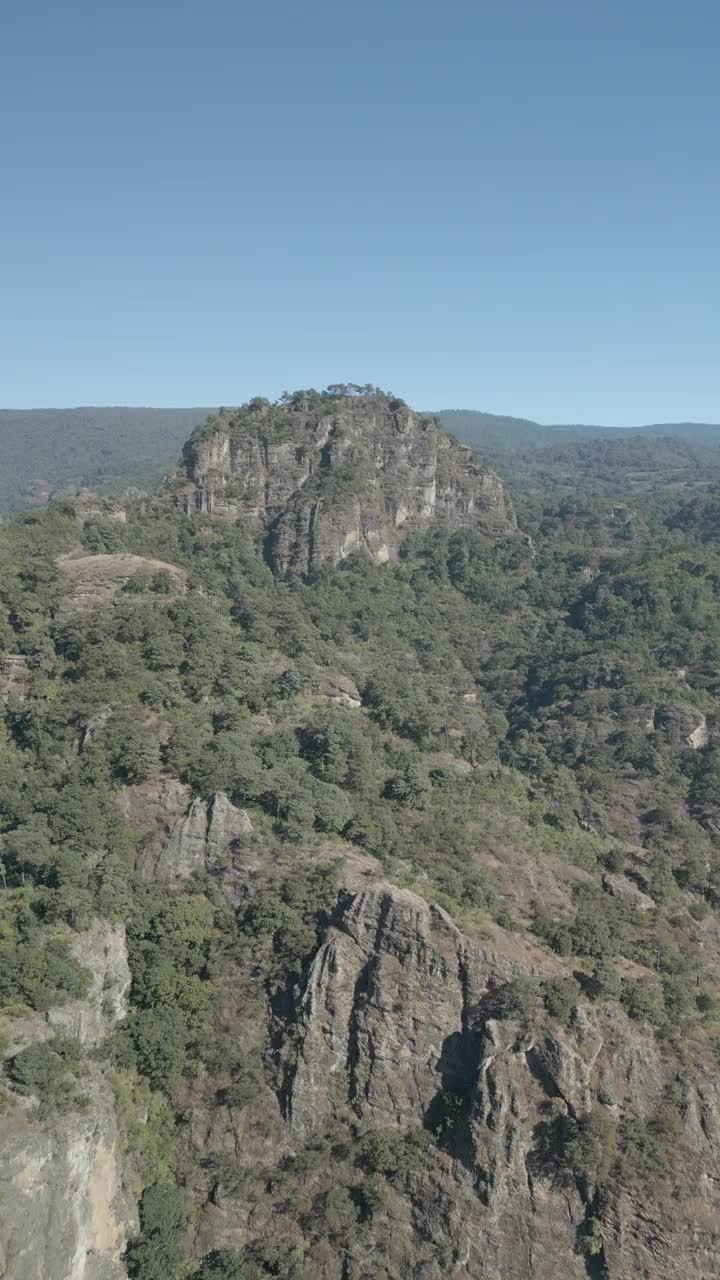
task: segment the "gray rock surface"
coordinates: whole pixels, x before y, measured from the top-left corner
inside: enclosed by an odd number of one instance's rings
[[[374,397],[331,402],[317,410],[252,405],[214,421],[187,442],[182,467],[166,486],[164,498],[185,509],[262,525],[268,530],[271,559],[278,573],[292,571],[305,574],[325,564],[336,564],[357,551],[379,564],[394,558],[410,533],[431,523],[447,529],[474,528],[492,536],[505,537],[518,532],[512,505],[498,476],[475,460],[470,450],[443,434],[434,418],[416,414],[401,402]]]
[[[656,904],[652,897],[642,891],[632,879],[620,873],[605,873],[602,878],[603,886],[607,893],[624,901],[632,911],[645,912],[655,909]]]
[[[58,612],[62,618],[91,611],[111,604],[127,583],[137,573],[151,574],[162,572],[169,574],[172,580],[174,594],[181,594],[185,592],[186,572],[171,564],[126,553],[71,556],[60,556],[57,565],[67,580],[68,594],[62,599]]]
[[[120,1145],[111,1092],[95,1077],[85,1084],[86,1109],[43,1125],[21,1112],[3,1118],[3,1141],[0,1156],[0,1275],[6,1280],[122,1280],[127,1275],[121,1259],[127,1240],[138,1228],[136,1211],[123,1186]]]
[[[408,1131],[424,1123],[432,1128],[442,1098],[450,1093],[467,1100],[451,1137],[432,1155],[425,1171],[407,1180],[411,1218],[399,1206],[393,1229],[412,1238],[413,1275],[469,1280],[556,1280],[593,1275],[580,1245],[589,1219],[602,1216],[597,1272],[614,1280],[667,1280],[678,1271],[701,1280],[717,1273],[720,1243],[714,1216],[720,1209],[720,1085],[700,1071],[678,1073],[678,1064],[647,1028],[631,1022],[616,1008],[582,1005],[567,1028],[551,1022],[538,1028],[492,1017],[492,989],[528,968],[528,958],[498,953],[464,937],[444,911],[405,891],[378,886],[344,897],[298,993],[297,1046],[286,1073],[285,1112],[293,1142],[311,1139],[350,1108],[362,1127]],[[595,1107],[606,1113],[612,1126],[657,1124],[669,1092],[683,1078],[683,1140],[692,1144],[693,1164],[686,1166],[684,1191],[698,1225],[690,1234],[680,1205],[670,1212],[664,1201],[662,1176],[644,1175],[638,1184],[629,1172],[599,1200],[594,1186],[557,1160],[557,1126],[583,1120]],[[353,1280],[375,1274],[352,1260],[345,1274]]]
[[[321,672],[312,684],[315,690],[330,701],[338,705],[345,706],[356,709],[360,707],[362,703],[361,695],[354,681],[348,676],[333,672]]]
[[[140,872],[147,879],[187,879],[196,872],[218,870],[230,861],[247,872],[255,867],[255,857],[246,839],[254,831],[247,811],[234,807],[224,793],[218,792],[208,800],[192,796],[190,789],[174,779],[158,779],[125,788],[117,800],[121,811],[132,827],[146,837],[140,852]]]
[[[7,654],[0,662],[0,698],[5,699],[11,694],[22,697],[26,694],[30,674],[28,660],[26,656],[19,654]]]
[[[91,1063],[82,1081],[85,1108],[43,1120],[39,1118],[36,1099],[16,1095],[3,1088],[2,1141],[0,1148],[0,1276],[5,1280],[125,1280],[126,1271],[121,1259],[128,1239],[138,1231],[137,1209],[124,1183],[121,1145],[112,1092],[99,1067]],[[87,998],[50,1011],[45,1020],[39,1014],[29,1018],[0,1018],[0,1030],[7,1039],[9,1055],[56,1035],[75,1037],[88,1046],[96,1045],[125,1017],[130,979],[123,926],[99,922],[77,937],[72,950],[93,975]]]
[[[54,1034],[79,1040],[83,1045],[94,1046],[107,1036],[117,1024],[126,1018],[131,978],[127,955],[125,926],[120,923],[112,925],[106,921],[98,921],[87,931],[77,936],[71,947],[74,956],[91,975],[91,987],[84,999],[51,1009],[47,1015],[47,1021]]]
[[[660,705],[654,711],[653,726],[656,731],[678,745],[683,744],[695,750],[705,747],[710,739],[710,732],[705,714],[697,708],[680,704]]]

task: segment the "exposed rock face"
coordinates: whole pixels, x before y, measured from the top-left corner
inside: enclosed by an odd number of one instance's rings
[[[706,716],[699,710],[688,706],[678,705],[664,705],[656,707],[653,719],[653,726],[655,730],[677,744],[682,743],[695,750],[703,748],[708,744],[710,735]]]
[[[8,1280],[123,1280],[127,1273],[120,1259],[128,1239],[137,1229],[137,1218],[123,1188],[119,1154],[119,1137],[110,1093],[94,1078],[86,1087],[87,1109],[43,1126],[20,1114],[3,1120],[3,1143],[0,1161],[0,1274]]]
[[[3,1139],[0,1151],[0,1275],[8,1280],[124,1280],[127,1274],[121,1259],[128,1239],[138,1231],[137,1211],[123,1184],[120,1142],[112,1094],[97,1067],[92,1066],[82,1080],[85,1108],[41,1122],[33,1098],[6,1098],[2,1125]],[[75,940],[74,952],[93,975],[87,998],[50,1011],[45,1021],[42,1017],[2,1019],[2,1032],[8,1042],[8,1055],[55,1035],[79,1038],[84,1045],[96,1045],[125,1017],[130,979],[123,926],[99,922]]]
[[[91,986],[85,998],[50,1010],[47,1015],[47,1021],[54,1034],[77,1039],[84,1045],[97,1045],[126,1016],[131,979],[127,955],[125,926],[121,924],[112,925],[105,921],[99,921],[90,930],[76,937],[71,949],[76,958],[91,974]]]
[[[655,909],[656,903],[649,895],[645,893],[628,877],[622,874],[608,873],[603,876],[603,886],[610,895],[621,899],[627,904],[631,911],[645,912]]]
[[[591,1181],[558,1162],[553,1147],[555,1127],[601,1108],[614,1126],[626,1119],[643,1125],[652,1121],[677,1076],[677,1063],[662,1054],[650,1029],[631,1022],[617,1009],[581,1006],[568,1029],[552,1023],[533,1032],[512,1019],[493,1019],[491,989],[518,974],[516,961],[470,942],[443,911],[407,892],[383,886],[346,896],[310,967],[298,1003],[298,1046],[286,1072],[285,1112],[294,1141],[309,1139],[349,1108],[366,1128],[411,1130],[423,1122],[433,1128],[447,1093],[466,1099],[461,1117],[424,1169],[407,1182],[413,1217],[404,1221],[400,1208],[393,1229],[412,1236],[413,1275],[445,1280],[557,1280],[594,1274],[580,1246],[589,1222],[602,1211],[603,1227],[596,1272],[618,1280],[639,1276],[669,1279],[682,1257],[684,1273],[703,1279],[716,1271],[720,1242],[712,1224],[720,1203],[720,1088],[700,1083],[702,1073],[683,1078],[686,1096],[681,1109],[696,1168],[684,1170],[687,1197],[698,1197],[700,1227],[687,1238],[687,1222],[653,1199],[659,1188],[646,1176],[639,1187],[628,1176],[601,1202]],[[351,1259],[344,1274],[353,1280],[373,1274]],[[383,1275],[405,1274],[391,1266]]]
[[[124,816],[135,829],[148,835],[140,856],[140,873],[147,879],[187,879],[196,872],[220,869],[229,859],[248,872],[254,865],[254,857],[243,838],[252,834],[253,828],[247,811],[234,807],[222,791],[209,799],[193,798],[190,789],[174,779],[160,779],[125,788],[119,799],[119,805]]]
[[[424,1114],[438,1088],[437,1064],[446,1039],[463,1027],[467,994],[460,979],[463,939],[446,913],[411,894],[389,889],[364,891],[350,900],[312,964],[299,1013],[302,1047],[288,1100],[288,1113],[293,1130],[306,1135],[349,1101],[362,1114],[371,1109],[376,1123],[398,1124]]]
[[[77,752],[81,753],[88,748],[95,736],[106,727],[112,716],[112,707],[108,704],[101,707],[81,724],[76,745]]]
[[[105,522],[119,523],[123,524],[127,522],[127,512],[120,504],[106,497],[101,496],[87,488],[80,488],[72,496],[64,500],[64,506],[70,509],[76,523],[80,526],[98,520]]]
[[[182,468],[166,487],[164,496],[187,511],[198,511],[259,525],[267,529],[271,558],[276,571],[306,573],[327,564],[336,564],[354,552],[366,553],[376,565],[394,558],[410,533],[431,524],[451,530],[469,528],[500,538],[516,533],[515,514],[499,477],[475,461],[470,450],[443,434],[434,418],[417,415],[402,402],[376,396],[323,401],[318,405],[278,407],[250,405],[232,415],[215,419],[192,437],[185,448]]]
[[[27,657],[20,654],[9,654],[0,661],[0,698],[5,699],[11,694],[22,697],[27,693],[30,671]]]
[[[347,676],[331,672],[322,672],[313,683],[317,692],[335,704],[356,709],[360,707],[362,702],[361,695],[354,681]]]

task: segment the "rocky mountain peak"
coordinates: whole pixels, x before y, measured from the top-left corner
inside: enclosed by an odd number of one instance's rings
[[[499,477],[487,468],[469,450],[444,433],[435,417],[415,413],[405,402],[370,388],[336,387],[324,392],[296,392],[274,405],[259,399],[209,419],[186,443],[180,466],[164,487],[163,498],[187,512],[198,512],[258,526],[266,532],[269,555],[276,572],[305,574],[324,565],[335,565],[353,553],[364,553],[377,565],[393,559],[409,534],[431,525],[451,530],[466,528],[503,538],[517,534],[515,511]]]

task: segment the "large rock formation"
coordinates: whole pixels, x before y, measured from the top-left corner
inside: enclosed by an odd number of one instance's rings
[[[182,508],[262,526],[267,532],[271,561],[278,572],[294,571],[304,574],[360,551],[379,564],[395,557],[410,533],[431,524],[450,530],[468,527],[500,538],[516,533],[515,514],[499,477],[475,460],[470,450],[443,433],[434,417],[417,415],[403,402],[379,395],[327,397],[297,395],[284,407],[256,401],[231,414],[212,419],[186,444],[181,468],[166,485],[163,496]]]
[[[76,1039],[85,1045],[93,1046],[102,1041],[127,1014],[131,976],[128,963],[125,925],[98,921],[89,930],[77,936],[71,949],[77,961],[90,972],[90,988],[85,998],[51,1009],[47,1015],[47,1021],[55,1034]]]
[[[84,1085],[85,1108],[47,1124],[40,1124],[21,1111],[3,1118],[3,1143],[0,1155],[0,1273],[6,1280],[123,1280],[127,1273],[121,1259],[127,1241],[138,1229],[136,1211],[123,1186],[119,1135],[110,1091],[93,1075]]]
[[[716,1271],[720,1239],[713,1223],[720,1207],[720,1090],[699,1068],[681,1073],[673,1051],[658,1044],[650,1028],[631,1022],[616,1008],[581,1004],[568,1025],[493,1017],[499,987],[521,974],[553,976],[553,957],[481,945],[461,934],[444,911],[405,891],[382,885],[345,897],[312,962],[298,998],[295,1043],[285,1067],[283,1103],[293,1142],[311,1140],[350,1110],[363,1128],[409,1132],[423,1124],[440,1132],[450,1098],[452,1122],[423,1168],[407,1180],[405,1210],[396,1205],[393,1233],[409,1233],[416,1277],[449,1280],[558,1280],[595,1274],[626,1280],[636,1276],[671,1279],[681,1258],[683,1274],[705,1278]],[[563,1158],[561,1134],[600,1111],[611,1135],[658,1132],[668,1095],[682,1077],[684,1094],[678,1108],[677,1152],[693,1151],[691,1164],[681,1155],[677,1173],[648,1165],[638,1179],[632,1172],[632,1147],[621,1179],[600,1190],[591,1169],[583,1171]],[[676,1177],[681,1177],[672,1211],[663,1201]],[[351,1260],[343,1274],[353,1279],[370,1274]],[[399,1275],[379,1267],[372,1274]]]

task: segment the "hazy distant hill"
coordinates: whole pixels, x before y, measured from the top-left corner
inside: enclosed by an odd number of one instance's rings
[[[688,423],[652,424],[635,428],[616,428],[599,425],[569,424],[543,425],[531,420],[468,410],[449,410],[436,411],[446,429],[465,442],[480,450],[484,447],[507,449],[543,448],[571,442],[581,442],[600,437],[628,440],[645,436],[673,437],[691,443],[713,446],[720,444],[720,424]]]
[[[50,493],[68,486],[86,485],[102,491],[118,491],[130,485],[155,487],[175,458],[192,429],[208,415],[207,408],[158,408],[83,407],[68,409],[0,410],[0,510],[7,511],[24,507]]]

